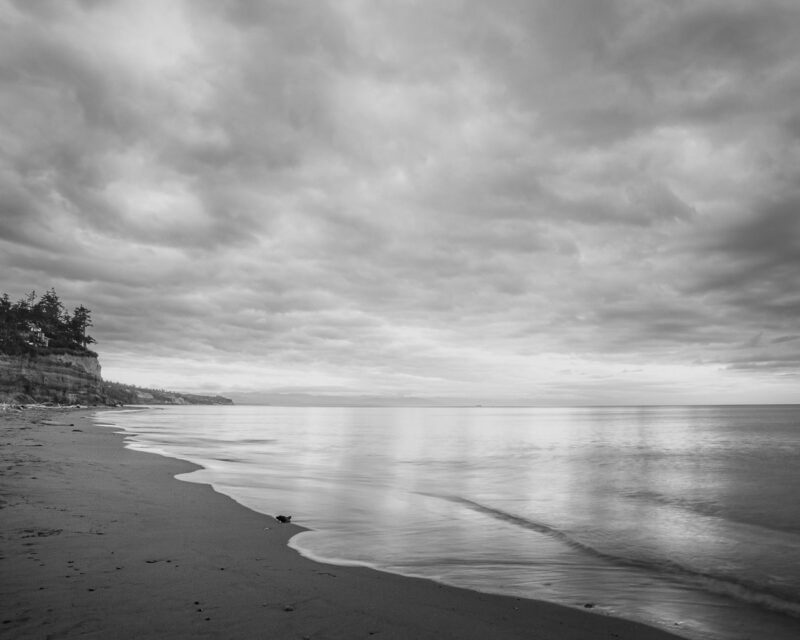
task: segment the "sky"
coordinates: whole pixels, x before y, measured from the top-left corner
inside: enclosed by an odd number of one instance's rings
[[[800,4],[795,0],[501,0],[497,1],[0,0],[0,289],[15,299],[53,287],[69,309],[84,303],[91,311],[104,379],[191,392],[220,392],[240,401],[414,401],[551,405],[800,402]]]

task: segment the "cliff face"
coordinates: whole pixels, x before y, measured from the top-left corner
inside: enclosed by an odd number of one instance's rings
[[[100,365],[96,356],[67,354],[30,355],[15,356],[0,354],[0,401],[13,402],[54,402],[66,404],[95,404],[103,402],[103,384]]]

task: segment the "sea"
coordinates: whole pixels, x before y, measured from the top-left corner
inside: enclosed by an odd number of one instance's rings
[[[251,509],[270,515],[285,514],[308,530],[293,537],[289,545],[308,558],[331,564],[361,565],[481,591],[549,601],[595,613],[641,621],[693,640],[800,639],[800,405],[769,406],[673,406],[564,408],[183,406],[156,407],[99,413],[96,420],[125,432],[128,447],[197,463],[202,469],[178,476],[182,480],[208,484]]]

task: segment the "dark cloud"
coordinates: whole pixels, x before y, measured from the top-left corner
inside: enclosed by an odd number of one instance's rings
[[[768,269],[785,267],[794,268],[796,275],[800,266],[800,196],[794,195],[788,199],[766,203],[745,220],[726,229],[722,237],[713,245],[712,249],[736,255],[752,261],[758,267]]]
[[[800,299],[795,293],[800,282],[800,198],[788,193],[786,198],[780,201],[772,200],[757,206],[743,218],[716,230],[715,234],[701,240],[695,248],[702,256],[703,269],[699,273],[692,290],[724,296],[731,305],[760,312],[763,318],[791,318],[797,311]]]
[[[328,393],[578,401],[694,401],[713,388],[715,401],[739,400],[748,388],[753,398],[790,400],[796,392],[784,382],[798,358],[798,140],[800,49],[795,43],[800,11],[791,1],[627,2],[623,0],[398,3],[253,1],[157,2],[0,2],[0,269],[11,296],[54,285],[68,304],[83,302],[95,311],[95,333],[107,373],[134,382],[188,388]]]

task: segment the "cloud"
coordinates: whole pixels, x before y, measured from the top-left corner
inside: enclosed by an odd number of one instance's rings
[[[108,375],[142,384],[255,391],[470,397],[592,402],[631,394],[631,401],[669,401],[698,396],[673,375],[730,400],[749,387],[758,398],[794,398],[784,381],[797,357],[797,184],[800,54],[794,38],[800,12],[791,1],[623,2],[432,2],[421,5],[379,2],[119,2],[1,2],[0,12],[0,262],[6,288],[13,296],[54,285],[68,304],[82,302],[94,310],[96,338]]]

